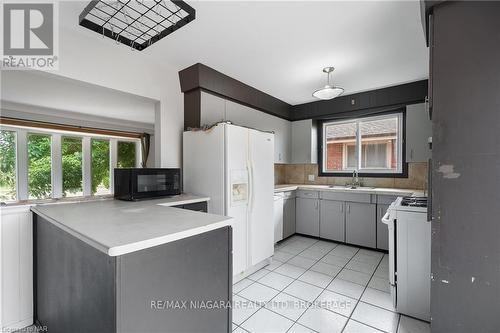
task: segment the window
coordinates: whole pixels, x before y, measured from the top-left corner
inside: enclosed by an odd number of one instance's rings
[[[137,167],[142,157],[140,146],[141,142],[138,134],[100,130],[95,133],[74,131],[69,129],[54,129],[53,127],[33,126],[23,123],[11,123],[3,118],[0,127],[0,202],[5,202],[100,195],[112,195],[113,187],[112,177],[114,168],[124,168]]]
[[[334,121],[322,123],[322,130],[321,134],[322,146],[321,156],[322,160],[322,174],[350,174],[355,170],[364,175],[377,174],[403,174],[402,154],[403,120],[403,112],[387,115],[370,117],[344,121]]]
[[[62,137],[61,151],[62,161],[62,166],[63,196],[68,197],[83,196],[83,184],[82,146],[82,139],[75,137]]]
[[[28,187],[29,199],[41,199],[50,197],[52,193],[52,170],[51,147],[51,136],[42,134],[29,134],[27,143],[28,149]]]
[[[132,168],[136,166],[136,143],[132,142],[118,141],[117,168]]]
[[[17,196],[16,189],[16,137],[15,132],[11,131],[1,130],[0,133],[0,201],[15,201]]]
[[[91,169],[92,175],[92,194],[102,195],[110,193],[110,145],[108,140],[96,139],[92,139],[91,143],[92,155],[91,153],[92,161],[92,165]]]

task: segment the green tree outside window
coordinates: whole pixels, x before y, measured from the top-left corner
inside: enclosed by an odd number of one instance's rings
[[[28,134],[28,193],[30,199],[41,199],[50,197],[52,190],[52,186],[51,179],[52,175],[51,168],[51,135],[35,134]]]
[[[117,168],[132,168],[136,166],[136,146],[135,142],[131,142],[119,141],[118,143],[118,147]]]
[[[63,197],[72,196],[76,196],[83,195],[82,176],[82,138],[66,137],[62,137],[62,161],[63,183]]]
[[[11,131],[1,130],[0,133],[0,201],[11,201],[16,200],[16,137],[15,132]]]

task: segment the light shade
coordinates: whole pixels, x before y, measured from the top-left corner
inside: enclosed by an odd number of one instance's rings
[[[332,99],[339,96],[340,95],[344,92],[343,88],[327,85],[323,88],[315,91],[312,95],[317,98],[319,99],[326,100]]]

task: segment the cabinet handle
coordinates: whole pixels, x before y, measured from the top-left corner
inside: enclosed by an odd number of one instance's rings
[[[347,213],[350,213],[350,204],[348,204],[347,207]]]

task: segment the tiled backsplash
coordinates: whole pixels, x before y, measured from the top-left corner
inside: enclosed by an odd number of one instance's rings
[[[305,184],[328,185],[344,185],[352,180],[351,177],[318,177],[318,164],[275,164],[275,184]],[[369,186],[389,188],[425,189],[427,181],[427,163],[408,163],[408,178],[382,178],[360,177],[363,186]],[[308,181],[308,175],[314,175],[314,181]]]

